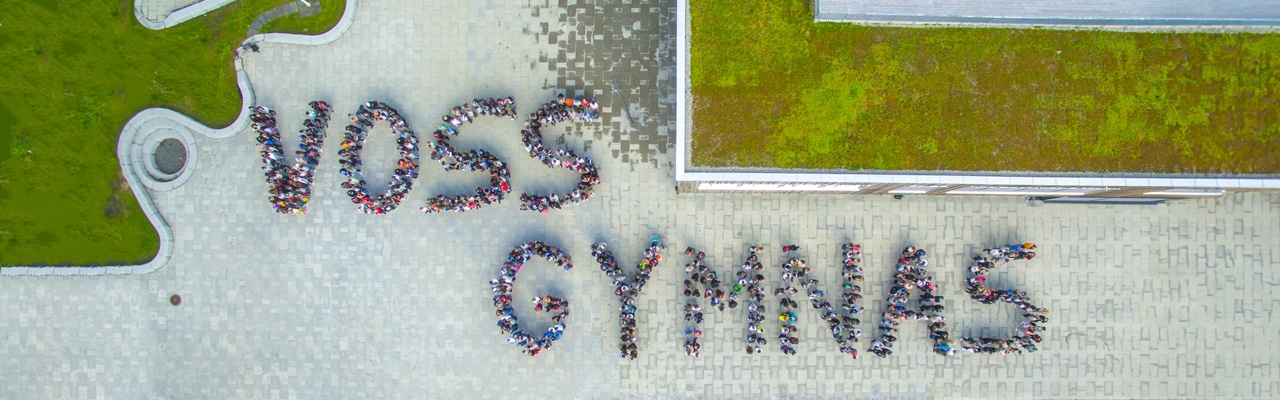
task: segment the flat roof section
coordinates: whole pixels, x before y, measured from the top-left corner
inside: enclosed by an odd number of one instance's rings
[[[1235,26],[1280,27],[1280,0],[1024,0],[828,0],[817,0],[815,19],[819,21],[861,21],[891,23],[931,23],[1015,25],[1159,26]]]
[[[1101,192],[1081,193],[1077,195],[1138,196],[1156,196],[1175,198],[1214,197],[1223,195],[1228,191],[1280,191],[1280,177],[1272,175],[1249,176],[1224,174],[1118,173],[1045,173],[1021,171],[873,171],[704,168],[693,167],[690,163],[692,112],[689,79],[689,29],[690,21],[688,0],[676,0],[676,93],[676,113],[675,180],[687,190],[714,192],[718,191],[831,193],[838,187],[841,193],[914,194],[949,194],[953,190],[969,188],[957,194],[973,194],[977,187],[983,187],[988,195],[1000,194],[1029,196],[1051,190],[1106,189]],[[807,190],[814,187],[828,189],[824,191]],[[758,190],[767,186],[772,190]],[[820,5],[832,1],[822,0]]]

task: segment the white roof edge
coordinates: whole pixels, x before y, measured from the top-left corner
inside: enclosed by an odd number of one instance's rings
[[[685,181],[686,133],[687,128],[686,120],[690,117],[687,113],[688,81],[689,77],[687,52],[688,52],[687,24],[688,10],[687,0],[677,0],[677,16],[676,20],[677,36],[677,60],[676,64],[677,80],[676,125],[676,166],[675,175],[677,182]]]
[[[1019,186],[1073,187],[1087,183],[1091,186],[1130,187],[1151,187],[1155,178],[1111,178],[1104,185],[1100,177],[1072,177],[1016,176],[913,174],[844,174],[793,172],[722,172],[718,171],[692,172],[677,170],[677,181],[726,181],[759,182],[824,183],[870,183],[915,184],[920,183],[952,185]],[[1280,185],[1280,178],[1270,179],[1262,178],[1234,179],[1224,182],[1211,178],[1194,178],[1190,179],[1158,178],[1173,185],[1157,185],[1159,187],[1219,189],[1223,188],[1242,189],[1273,189]],[[975,183],[993,181],[1010,183]]]

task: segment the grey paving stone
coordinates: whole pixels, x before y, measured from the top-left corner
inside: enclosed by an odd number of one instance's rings
[[[319,47],[263,42],[262,52],[244,56],[256,103],[278,109],[282,130],[298,129],[308,100],[329,100],[341,115],[369,99],[396,105],[423,134],[446,107],[477,97],[513,95],[525,112],[564,89],[595,96],[605,109],[602,123],[549,130],[546,141],[581,151],[599,162],[603,181],[594,200],[549,216],[520,212],[513,201],[465,214],[418,215],[413,207],[432,194],[468,191],[485,177],[424,166],[419,183],[403,208],[383,217],[359,214],[339,188],[334,140],[323,157],[308,216],[283,216],[271,212],[251,131],[194,138],[202,158],[187,183],[169,192],[148,192],[172,232],[173,254],[165,267],[147,275],[0,279],[0,398],[259,398],[384,397],[473,398],[624,397],[1137,398],[1280,397],[1270,372],[1280,356],[1270,338],[1280,329],[1272,287],[1280,259],[1280,195],[1246,194],[1149,206],[1027,204],[1019,199],[816,195],[675,194],[669,149],[673,84],[668,78],[671,2],[539,1],[512,6],[493,2],[369,2],[342,38]],[[1036,241],[1044,250],[1035,260],[992,275],[990,286],[1022,289],[1054,314],[1040,352],[1022,357],[933,356],[922,329],[904,329],[898,353],[888,359],[840,357],[812,311],[801,315],[799,355],[742,354],[743,310],[708,313],[701,358],[684,357],[679,306],[684,245],[707,249],[709,263],[724,274],[741,261],[749,244],[798,244],[826,287],[837,281],[838,243],[855,240],[865,247],[867,312],[879,312],[896,250],[910,243],[927,248],[955,332],[1005,334],[1014,317],[1008,306],[984,306],[963,299],[964,259],[977,248],[1020,240]],[[578,261],[570,273],[533,261],[522,271],[516,296],[560,292],[574,303],[564,340],[539,358],[522,357],[497,331],[487,284],[512,245],[539,239],[567,248]],[[606,278],[587,261],[589,243],[608,240],[624,263],[636,263],[643,245],[659,234],[673,246],[639,300],[640,359],[628,362],[615,357],[617,305]],[[572,173],[541,168],[520,146],[516,121],[483,120],[464,128],[455,145],[490,149],[512,165],[514,191],[545,191],[573,184]],[[372,182],[390,176],[391,141],[385,129],[374,131],[364,155]],[[609,95],[614,77],[630,106]],[[517,312],[535,325],[542,323],[522,302]],[[169,305],[171,294],[182,295],[181,306]],[[607,38],[612,50],[596,49]]]

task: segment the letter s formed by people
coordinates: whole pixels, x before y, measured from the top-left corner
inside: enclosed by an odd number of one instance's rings
[[[473,100],[463,105],[452,107],[447,114],[441,117],[442,121],[433,135],[434,140],[430,156],[432,160],[440,162],[445,171],[488,171],[490,178],[490,186],[477,188],[473,194],[461,195],[450,197],[442,194],[428,197],[425,205],[420,209],[426,213],[432,213],[448,211],[459,212],[474,210],[486,205],[500,202],[510,190],[510,171],[507,165],[493,153],[478,149],[463,152],[456,149],[449,143],[449,137],[458,135],[462,126],[479,118],[485,117],[508,118],[515,119],[517,115],[515,102],[512,97],[495,99],[491,98]]]
[[[1018,244],[983,250],[984,254],[972,257],[973,263],[970,267],[966,291],[973,300],[983,304],[992,304],[998,301],[1012,303],[1020,308],[1022,321],[1016,329],[1017,333],[1009,338],[965,337],[961,343],[963,349],[972,353],[995,354],[1018,354],[1037,351],[1036,344],[1042,340],[1040,335],[1044,330],[1043,324],[1048,322],[1049,310],[1033,305],[1025,292],[1012,289],[1002,290],[992,290],[986,286],[988,275],[992,269],[1006,265],[1011,261],[1030,260],[1035,257],[1035,245],[1031,243]]]
[[[525,129],[521,130],[523,144],[531,156],[549,167],[570,169],[581,174],[577,187],[571,191],[560,194],[553,194],[549,196],[523,193],[521,209],[545,214],[552,210],[560,209],[565,205],[575,205],[594,196],[593,186],[599,183],[599,174],[593,161],[589,158],[581,157],[566,149],[551,150],[543,144],[541,129],[561,123],[577,121],[590,122],[598,119],[599,104],[589,99],[570,98],[560,95],[557,100],[544,104],[538,109],[531,113],[529,119],[525,121]]]

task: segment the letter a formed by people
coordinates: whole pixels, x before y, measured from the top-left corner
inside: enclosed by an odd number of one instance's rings
[[[928,262],[925,258],[926,251],[909,245],[897,261],[897,269],[887,299],[887,305],[877,328],[881,334],[877,340],[872,341],[869,351],[882,358],[892,354],[892,349],[897,339],[898,327],[901,322],[909,320],[927,322],[930,332],[930,338],[934,343],[934,353],[944,356],[953,354],[954,348],[949,340],[941,303],[943,297],[932,295],[936,287],[927,271]],[[911,290],[921,290],[918,307],[909,308]]]

